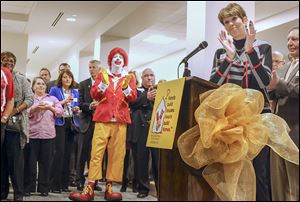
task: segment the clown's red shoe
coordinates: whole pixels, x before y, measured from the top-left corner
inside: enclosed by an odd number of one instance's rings
[[[75,192],[71,192],[69,196],[69,199],[75,201],[89,201],[94,200],[94,191],[92,186],[91,185],[87,185],[84,189],[82,193]]]
[[[106,189],[104,198],[106,199],[104,200],[111,201],[121,201],[122,199],[122,194],[117,192],[112,192],[112,182],[107,182],[106,185]]]

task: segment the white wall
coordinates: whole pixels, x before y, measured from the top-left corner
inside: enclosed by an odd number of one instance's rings
[[[187,47],[186,51],[186,55],[187,55],[191,52],[203,41],[208,41],[206,37],[206,32],[205,28],[207,20],[207,15],[210,15],[210,13],[206,14],[207,4],[209,2],[203,1],[188,1],[187,4],[187,16],[186,21],[187,19],[186,38],[186,42],[187,40],[186,47]],[[195,76],[206,79],[205,78],[205,71],[208,67],[203,65],[208,58],[205,58],[205,53],[207,49],[205,49],[195,55],[188,60],[188,66],[191,71],[191,76]],[[208,42],[208,43],[210,47],[210,42]]]
[[[93,59],[93,55],[86,55],[84,56],[80,56],[79,61],[79,73],[78,82],[80,82],[90,77],[89,68],[89,61]]]
[[[185,49],[180,51],[179,51],[167,56],[154,61],[149,63],[144,64],[138,67],[134,68],[138,73],[139,81],[141,84],[141,75],[142,71],[146,68],[150,68],[153,70],[156,77],[156,83],[160,80],[162,79],[169,80],[167,81],[177,79],[177,68],[179,63],[185,55],[186,53]],[[182,65],[180,68],[180,74],[179,72],[180,77],[182,77],[183,71],[184,66]]]
[[[28,39],[28,35],[23,34],[19,34],[6,32],[1,32],[1,52],[8,51],[12,52],[16,57],[17,59],[17,61],[15,69],[23,73],[26,73],[26,65],[27,55]]]
[[[74,78],[74,79],[77,83],[79,76],[79,51],[75,50],[73,51],[71,51],[65,54],[66,55],[62,57],[58,60],[53,63],[50,68],[51,74],[51,80],[54,80],[58,78],[59,70],[59,65],[62,63],[67,63],[71,66],[71,70],[73,74]]]
[[[288,61],[288,56],[287,41],[288,31],[294,26],[299,26],[299,19],[297,19],[283,25],[277,26],[270,29],[265,30],[256,34],[257,38],[267,41],[272,47],[272,51],[277,51],[281,52],[284,56],[286,61]]]
[[[113,48],[119,47],[123,49],[127,54],[129,57],[129,50],[130,52],[129,44],[129,39],[120,37],[110,36],[104,35],[106,36],[101,36],[101,45],[100,56],[101,66],[108,68],[108,56],[110,52]],[[129,60],[130,63],[130,57],[128,60]]]

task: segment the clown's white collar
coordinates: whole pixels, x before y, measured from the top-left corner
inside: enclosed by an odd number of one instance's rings
[[[121,77],[123,77],[129,74],[127,73],[129,72],[125,71],[125,69],[126,67],[125,66],[122,70],[121,75]],[[109,68],[105,69],[107,70],[108,75],[110,75],[114,77],[116,76],[112,73],[111,72]]]

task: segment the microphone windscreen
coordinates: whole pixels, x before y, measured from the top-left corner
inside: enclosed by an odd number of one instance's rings
[[[202,43],[201,41],[200,47],[203,49],[207,47],[208,45],[209,44],[205,41],[203,41]]]

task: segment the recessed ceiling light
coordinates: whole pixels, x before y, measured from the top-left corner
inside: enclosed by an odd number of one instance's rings
[[[70,22],[75,22],[76,20],[76,18],[72,17],[66,18],[66,20]]]
[[[75,14],[73,14],[72,17],[77,17],[77,15]]]
[[[168,37],[161,35],[152,35],[148,37],[143,40],[145,42],[160,44],[168,44],[172,42],[178,40],[175,38]]]
[[[53,40],[49,40],[48,43],[53,44],[57,42]]]

